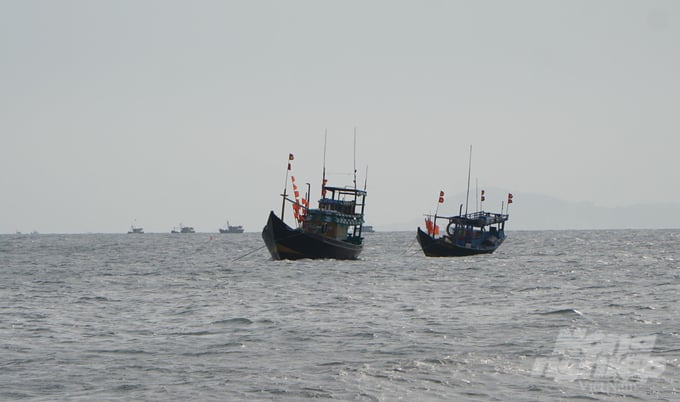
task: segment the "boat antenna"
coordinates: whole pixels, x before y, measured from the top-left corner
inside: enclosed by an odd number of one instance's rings
[[[322,199],[325,195],[326,175],[326,156],[327,134],[327,129],[325,129],[324,136],[324,144],[323,157],[322,178],[322,184],[321,188],[322,194]]]
[[[469,160],[468,176],[467,181],[467,191],[466,198],[465,211],[465,215],[469,214],[468,213],[468,203],[469,199],[470,181],[471,163],[472,149],[472,145],[470,145]]]
[[[281,195],[282,197],[282,201],[281,220],[285,219],[284,218],[285,207],[285,203],[287,195],[287,190],[288,176],[291,169],[291,161],[292,161],[294,157],[292,153],[289,153],[288,157],[286,173],[283,192]]]
[[[354,127],[354,133],[353,154],[353,180],[354,188],[356,191],[357,187],[357,179],[356,159],[356,127]]]
[[[480,211],[481,209],[481,205],[479,199],[479,192],[478,183],[478,179],[476,176],[475,187],[475,191],[476,197],[475,195],[477,210]]]
[[[364,191],[366,191],[367,187],[367,180],[368,170],[368,166],[366,166],[365,177],[364,187]]]

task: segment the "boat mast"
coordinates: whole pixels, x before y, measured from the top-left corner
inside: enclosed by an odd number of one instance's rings
[[[357,179],[356,159],[356,127],[354,127],[354,132],[353,153],[353,180],[354,188],[356,191],[357,187],[357,182],[356,177]],[[355,200],[356,198],[356,192],[355,194]]]
[[[465,215],[469,214],[468,213],[469,192],[470,188],[470,183],[471,163],[472,149],[472,145],[470,145],[469,158],[468,178],[467,179],[467,191],[466,198],[465,211]]]
[[[325,198],[325,194],[326,192],[325,188],[326,182],[326,156],[327,134],[327,129],[325,129],[324,136],[324,144],[323,157],[322,178],[322,184],[321,188],[322,198]]]
[[[352,212],[355,213],[356,211],[356,204],[358,200],[357,187],[357,180],[356,157],[356,127],[354,127],[353,144],[353,174],[354,196],[354,200],[355,210]],[[362,223],[360,223],[359,230],[359,236],[361,235],[362,227]],[[362,200],[362,217],[363,215],[363,198]],[[356,234],[356,225],[354,228]]]

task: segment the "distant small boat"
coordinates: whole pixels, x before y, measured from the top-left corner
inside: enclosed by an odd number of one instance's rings
[[[371,233],[375,232],[373,226],[369,225],[364,225],[363,228],[363,233]]]
[[[129,232],[128,230],[128,234],[142,234],[144,233],[143,228],[139,227],[137,227],[131,226],[131,228]]]
[[[225,228],[219,228],[219,232],[222,233],[242,233],[244,232],[244,228],[240,225],[236,226],[231,226],[227,220],[227,227]]]
[[[356,188],[356,175],[353,187],[332,187],[327,185],[324,162],[321,191],[321,198],[316,209],[309,208],[309,185],[305,198],[298,200],[299,192],[293,176],[291,176],[295,199],[288,198],[285,187],[283,193],[282,211],[280,217],[271,211],[262,233],[263,240],[274,260],[321,259],[356,260],[363,249],[362,227],[364,220],[364,214],[366,191]],[[286,202],[290,202],[293,206],[294,218],[299,226],[295,228],[288,226],[283,220]],[[293,158],[293,154],[289,154],[288,171]]]
[[[482,210],[469,213],[467,211],[468,204],[466,199],[464,214],[462,203],[460,207],[459,214],[455,216],[438,216],[436,211],[433,215],[426,215],[426,232],[419,227],[417,229],[417,239],[425,255],[429,257],[451,257],[493,253],[503,242],[506,237],[504,230],[505,222],[510,218],[507,213],[503,214],[503,205],[500,213],[486,212]],[[445,233],[439,237],[439,227],[437,223],[438,218],[448,221]],[[437,207],[444,201],[444,192],[440,191]],[[513,194],[508,194],[507,204],[512,203]],[[481,201],[485,201],[485,191],[481,190]],[[469,195],[470,172],[468,170],[468,187],[467,194]],[[470,148],[470,167],[471,165],[471,154],[472,148]]]
[[[189,233],[195,233],[195,231],[193,227],[188,226],[184,226],[180,224],[180,229],[178,232],[174,227],[173,230],[170,232],[174,234],[180,233],[184,234]]]

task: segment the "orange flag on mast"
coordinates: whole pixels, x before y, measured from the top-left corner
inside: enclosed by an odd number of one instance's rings
[[[434,231],[434,226],[432,221],[428,216],[425,221],[428,234],[432,235]]]

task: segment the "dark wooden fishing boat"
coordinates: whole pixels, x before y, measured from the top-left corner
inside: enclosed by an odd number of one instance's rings
[[[305,258],[314,259],[330,259],[353,260],[357,259],[363,248],[363,238],[361,234],[363,218],[364,199],[367,193],[363,190],[323,186],[330,196],[319,199],[319,209],[307,209],[302,216],[304,216],[300,226],[296,228],[291,228],[271,211],[266,225],[262,234],[263,239],[273,259],[277,260],[286,259],[292,260]],[[350,199],[344,200],[343,195]]]
[[[503,203],[500,213],[484,211],[481,206],[485,200],[485,191],[482,189],[480,208],[477,212],[468,213],[468,201],[465,202],[465,214],[461,203],[459,214],[454,216],[438,216],[436,210],[434,215],[426,215],[426,232],[418,226],[417,233],[417,240],[426,256],[433,257],[451,257],[493,253],[505,240],[505,223],[509,218],[506,206],[506,214],[503,213]],[[440,236],[437,221],[442,219],[447,221],[445,233]],[[469,198],[470,174],[472,149],[470,146],[470,159],[468,173],[468,179],[467,198]],[[444,202],[444,192],[440,191],[437,207]],[[507,204],[512,203],[513,194],[508,194]]]
[[[283,199],[281,218],[271,211],[261,236],[274,260],[322,259],[357,260],[363,248],[362,228],[364,221],[364,214],[366,191],[361,189],[328,186],[324,169],[321,191],[322,196],[318,203],[318,208],[308,208],[309,184],[306,196],[300,200],[294,176],[291,176],[295,198],[288,198],[285,188],[282,195]],[[296,227],[292,227],[285,223],[283,218],[287,201],[292,205]],[[294,157],[290,153],[288,167],[290,171],[290,162]]]

